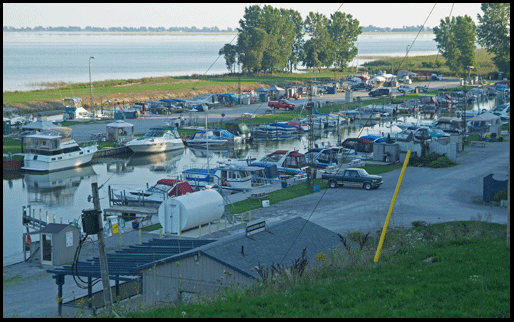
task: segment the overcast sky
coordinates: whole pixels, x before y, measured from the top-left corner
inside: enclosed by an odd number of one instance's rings
[[[194,26],[198,28],[216,26],[221,29],[240,27],[238,21],[244,16],[244,9],[257,3],[208,3],[204,4],[198,3],[137,4],[129,3],[124,4],[90,3],[70,4],[14,3],[3,3],[3,26],[20,27],[40,27],[77,26],[83,28],[87,26],[98,27],[190,27]],[[400,28],[404,26],[423,25],[434,5],[425,3],[392,4],[360,3],[345,3],[340,10],[351,15],[360,21],[361,26],[373,25],[379,27]],[[278,8],[293,9],[299,11],[304,19],[310,11],[322,13],[328,18],[341,7],[341,3],[275,3],[268,4]],[[455,3],[452,13],[453,16],[469,15],[477,24],[477,14],[481,12],[480,3]],[[436,6],[425,26],[432,27],[437,26],[442,18],[449,16],[452,4],[444,3]]]

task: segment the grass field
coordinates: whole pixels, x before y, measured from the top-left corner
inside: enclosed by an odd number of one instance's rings
[[[195,303],[185,304],[179,303],[150,307],[146,305],[132,308],[132,313],[124,313],[121,306],[115,305],[114,310],[118,316],[137,318],[196,318],[293,317],[359,317],[363,318],[378,317],[411,317],[442,318],[457,317],[510,318],[510,251],[506,246],[506,226],[484,222],[479,218],[474,220],[427,225],[420,224],[413,228],[402,230],[389,229],[378,265],[373,262],[377,244],[377,238],[368,239],[361,249],[351,249],[347,252],[335,249],[315,263],[310,263],[303,276],[283,274],[272,280],[260,281],[251,286],[233,290],[225,289],[210,297],[199,298]]]

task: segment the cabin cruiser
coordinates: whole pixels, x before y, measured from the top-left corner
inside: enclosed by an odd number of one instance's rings
[[[20,169],[27,170],[48,172],[78,167],[89,163],[97,149],[97,144],[84,147],[79,147],[77,143],[72,137],[72,129],[63,127],[55,127],[48,130],[44,130],[40,133],[26,136],[27,152],[24,158],[24,166]]]
[[[126,146],[130,148],[133,152],[142,153],[150,153],[163,152],[180,149],[184,148],[184,144],[177,131],[175,127],[156,127],[151,129],[144,136],[140,138],[134,139],[126,143]]]
[[[248,191],[252,189],[252,172],[263,170],[262,167],[227,164],[223,163],[212,169],[196,168],[187,169],[181,172],[183,176],[189,183],[189,184],[198,189],[202,187],[209,186],[223,190],[232,192],[241,191]]]
[[[189,193],[193,193],[194,191],[191,187],[188,182],[174,179],[161,179],[153,186],[146,189],[112,189],[112,194],[111,201],[120,201],[124,204],[135,202],[150,202],[161,203],[168,198],[183,195]]]
[[[200,147],[205,147],[209,146],[211,147],[222,146],[227,144],[231,141],[227,138],[216,136],[212,130],[200,130],[195,133],[185,141],[187,146]],[[231,134],[228,131],[226,132]]]
[[[294,175],[295,176],[305,177],[308,167],[306,159],[304,154],[300,153],[296,150],[277,150],[270,154],[269,154],[257,162],[264,163],[275,164],[280,174],[284,176]]]

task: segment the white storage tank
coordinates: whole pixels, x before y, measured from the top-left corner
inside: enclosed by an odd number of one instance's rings
[[[224,212],[223,198],[216,190],[209,189],[173,198],[169,198],[160,205],[158,212],[159,221],[165,233],[179,233],[179,230],[184,231],[220,219]]]

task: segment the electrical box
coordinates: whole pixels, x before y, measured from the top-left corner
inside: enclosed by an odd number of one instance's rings
[[[82,211],[82,224],[84,233],[91,235],[98,234],[100,231],[100,227],[99,220],[98,216],[102,213],[101,212],[94,209],[88,209]]]

